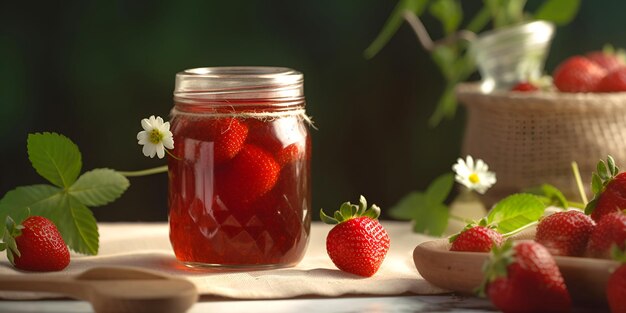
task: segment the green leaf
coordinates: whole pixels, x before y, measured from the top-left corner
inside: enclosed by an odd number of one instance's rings
[[[610,175],[607,170],[606,164],[602,161],[599,161],[597,165],[597,172],[600,177],[604,181],[608,180],[610,177]]]
[[[463,14],[461,6],[459,2],[455,0],[436,0],[431,4],[429,12],[432,15],[440,21],[443,27],[445,35],[449,35],[453,33],[458,29],[463,17]]]
[[[369,59],[375,56],[387,43],[397,31],[404,21],[403,14],[406,10],[412,12],[416,15],[420,16],[429,0],[402,0],[399,1],[380,32],[372,43],[365,49],[364,56]]]
[[[367,201],[363,195],[361,195],[359,199],[359,207],[357,213],[358,216],[362,216],[367,209]]]
[[[412,192],[402,198],[396,205],[390,208],[388,212],[390,216],[396,219],[409,220],[413,219],[416,215],[416,211],[418,211],[418,207],[427,205],[426,197],[423,193],[417,192]]]
[[[69,248],[76,252],[91,255],[97,255],[99,247],[99,236],[97,223],[90,209],[72,196],[66,196],[62,202],[62,207],[58,210],[54,211],[52,218]]]
[[[430,184],[425,193],[427,201],[432,204],[439,204],[445,201],[449,194],[453,186],[454,182],[454,177],[452,173],[448,173],[442,175],[437,178]]]
[[[576,15],[579,9],[580,5],[580,0],[550,0],[544,2],[538,9],[534,16],[535,19],[540,20],[544,20],[551,21],[558,25],[564,25],[569,23]]]
[[[11,216],[18,225],[27,217],[29,207],[34,215],[40,215],[45,212],[48,215],[59,207],[63,197],[59,188],[49,185],[34,185],[19,187],[8,192],[4,196],[0,201],[0,221],[4,221],[7,216]],[[4,227],[0,227],[0,232],[4,232]]]
[[[496,224],[499,232],[504,234],[510,232],[537,220],[543,215],[546,206],[534,195],[521,193],[509,196],[497,203],[493,210],[489,214],[487,218],[489,224]]]
[[[445,230],[448,224],[449,214],[449,208],[443,204],[438,204],[432,205],[418,207],[418,216],[414,220],[413,231],[433,236],[441,236]]]
[[[598,198],[594,198],[590,201],[589,201],[585,207],[584,211],[586,215],[588,215],[592,214],[595,209],[596,206],[598,201]]]
[[[532,188],[526,191],[535,195],[545,196],[547,200],[547,205],[555,205],[566,209],[569,208],[569,203],[564,195],[559,189],[552,185],[548,184],[543,184],[535,188]]]
[[[350,202],[345,202],[340,206],[340,210],[339,210],[342,217],[342,221],[349,219],[352,215],[352,206]]]
[[[449,46],[437,46],[432,52],[431,56],[433,60],[439,68],[446,81],[452,81],[456,76],[453,65],[455,61],[458,57],[458,54],[455,49]]]
[[[593,193],[596,194],[600,193],[603,186],[602,180],[598,174],[597,173],[593,173],[592,176],[592,183],[591,188]]]
[[[320,217],[321,221],[327,224],[334,225],[338,224],[340,222],[334,218],[330,217],[324,213],[323,209],[320,209]]]
[[[454,89],[453,85],[449,83],[443,93],[441,97],[438,101],[436,108],[432,115],[429,118],[428,123],[430,127],[435,127],[439,125],[444,118],[450,118],[454,117],[456,110],[457,106],[457,102],[456,97],[454,93]]]
[[[466,28],[466,29],[475,33],[477,33],[484,29],[489,22],[491,18],[490,12],[489,8],[485,6],[476,14],[468,24]]]
[[[613,158],[609,155],[607,159],[608,166],[611,177],[617,175],[618,171],[618,169]]]
[[[81,155],[77,147],[71,140],[64,136],[54,133],[37,133],[28,135],[27,146],[29,158],[36,172],[56,186],[68,188],[75,182],[80,172],[82,166]]]
[[[69,189],[69,193],[76,199],[85,205],[90,206],[100,206],[112,202],[122,195],[129,186],[129,182],[127,178],[114,170],[108,169],[95,169],[81,175],[78,179]]]
[[[411,192],[400,200],[397,204],[388,211],[390,215],[394,218],[406,220],[413,220],[414,224],[414,231],[434,236],[440,236],[445,230],[448,224],[449,212],[449,208],[445,205],[441,203],[432,203],[427,200],[427,196],[423,193],[419,192]]]

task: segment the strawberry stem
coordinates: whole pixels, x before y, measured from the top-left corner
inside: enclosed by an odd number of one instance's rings
[[[573,161],[571,164],[573,173],[575,178],[579,193],[580,193],[581,199],[583,203],[582,207],[584,208],[584,204],[588,203],[588,199],[585,193],[584,188],[577,163],[577,162]]]
[[[119,171],[117,172],[127,177],[134,177],[145,176],[154,174],[163,173],[168,171],[168,167],[169,166],[166,165],[158,167],[143,170],[135,171]]]
[[[502,235],[505,238],[507,238],[514,235],[519,233],[525,230],[538,224],[538,221],[534,221],[532,222],[527,224],[521,227],[510,232],[506,233]]]
[[[468,223],[468,220],[459,216],[452,214],[450,214],[449,217],[451,219],[466,223],[467,221]]]
[[[176,156],[169,151],[170,150],[165,149],[165,152],[171,157],[178,161],[182,160],[182,159]]]

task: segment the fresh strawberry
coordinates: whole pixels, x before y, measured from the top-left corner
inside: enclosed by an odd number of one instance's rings
[[[560,64],[553,73],[553,78],[554,84],[561,92],[595,92],[600,81],[606,74],[606,71],[598,65],[585,57],[579,56],[574,56],[567,59]]]
[[[582,212],[574,210],[563,212],[558,212],[541,219],[537,227],[535,238],[536,241],[544,246],[552,255],[571,256],[581,256],[585,253],[589,237],[595,226],[595,222],[587,215]]]
[[[571,299],[566,288],[564,280],[554,259],[546,248],[534,241],[519,241],[513,244],[510,240],[501,247],[493,247],[490,259],[484,267],[485,277],[483,287],[492,303],[500,310],[506,313],[511,312],[569,312],[571,305]]]
[[[607,298],[611,312],[615,313],[618,312],[626,312],[626,298],[623,296],[626,295],[626,251],[618,249],[615,245],[613,248],[613,259],[621,263],[621,264],[611,275],[608,280],[606,290]]]
[[[276,183],[280,172],[280,166],[275,160],[271,154],[263,149],[254,145],[246,144],[232,161],[222,168],[216,173],[216,186],[220,195],[224,198],[225,202],[230,205],[245,204],[249,204],[272,189]]]
[[[501,245],[504,240],[501,234],[494,229],[496,227],[491,227],[484,225],[469,224],[459,233],[449,238],[451,245],[450,251],[482,252],[489,252],[494,245]]]
[[[368,210],[365,198],[361,196],[359,205],[354,205],[349,202],[343,203],[338,211],[333,214],[334,218],[327,216],[321,209],[320,216],[325,223],[335,225],[328,234],[326,241],[327,252],[333,262],[340,270],[362,276],[369,277],[375,274],[381,265],[389,248],[390,240],[386,231],[377,219],[380,214],[380,208],[373,204]]]
[[[602,51],[594,51],[590,52],[585,55],[587,58],[606,70],[608,72],[610,72],[626,65],[626,56],[623,50],[619,49],[617,51],[611,46],[605,46]]]
[[[172,131],[174,134],[175,147],[173,154],[182,158],[185,157],[184,153],[189,153],[185,147],[186,141],[192,139],[208,142],[213,142],[213,160],[215,164],[220,164],[233,158],[243,147],[248,135],[248,125],[235,118],[223,118],[217,119],[209,118],[205,118],[197,120],[189,120],[192,118],[182,118],[173,121]],[[193,148],[198,149],[198,144]],[[198,156],[189,156],[195,158]]]
[[[599,258],[609,258],[612,245],[616,245],[621,249],[625,249],[626,235],[626,214],[620,211],[608,214],[602,217],[591,234],[588,244],[587,251],[588,256]]]
[[[599,82],[598,87],[598,92],[621,92],[626,91],[626,65],[612,71],[608,74]]]
[[[528,82],[519,82],[510,90],[513,91],[517,91],[524,92],[535,91],[539,90],[539,88],[533,84]]]
[[[4,237],[2,246],[7,249],[7,256],[11,263],[17,268],[28,271],[58,271],[64,269],[70,263],[70,258],[69,251],[58,230],[54,224],[49,220],[40,216],[30,216],[19,226],[9,217],[7,217],[7,224],[8,228],[4,230]]]
[[[597,222],[605,215],[619,210],[626,209],[626,173],[618,173],[619,169],[615,164],[614,159],[609,155],[607,158],[607,164],[603,161],[599,161],[597,167],[597,172],[592,174],[592,190],[594,194],[594,198],[589,202],[585,208],[585,213],[588,214]]]

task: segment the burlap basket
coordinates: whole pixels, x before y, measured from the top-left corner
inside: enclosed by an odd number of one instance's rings
[[[608,154],[614,157],[618,166],[626,167],[626,93],[584,94],[573,94],[554,92],[534,92],[530,93],[497,91],[486,95],[480,91],[479,84],[468,83],[458,85],[456,90],[457,98],[467,108],[468,116],[462,150],[464,155],[468,154],[484,160],[497,175],[497,183],[482,199],[489,205],[512,193],[544,183],[550,183],[562,190],[570,200],[581,202],[571,167],[571,161],[577,161],[583,181],[589,196],[591,175],[600,159],[605,159]]]

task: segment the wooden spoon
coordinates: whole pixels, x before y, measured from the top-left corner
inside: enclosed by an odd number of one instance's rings
[[[413,253],[414,262],[418,271],[424,279],[439,287],[466,294],[473,294],[480,285],[483,279],[482,266],[489,257],[489,253],[463,252],[455,252],[449,251],[448,239],[442,239],[425,242],[417,246]],[[611,272],[620,265],[616,261],[575,257],[556,256],[555,260],[564,278],[570,294],[575,302],[587,305],[606,305],[605,288]]]
[[[59,293],[74,298],[89,301],[96,312],[100,313],[115,312],[184,312],[188,309],[197,301],[198,295],[195,285],[186,280],[134,268],[112,267],[100,267],[90,269],[76,276],[70,277],[31,275],[0,275],[0,290],[13,291],[34,291]]]

